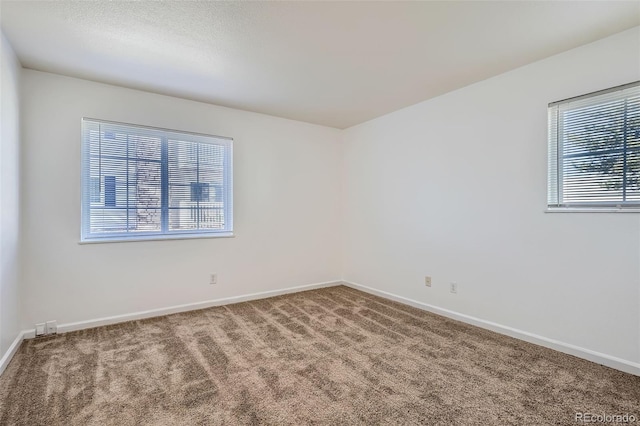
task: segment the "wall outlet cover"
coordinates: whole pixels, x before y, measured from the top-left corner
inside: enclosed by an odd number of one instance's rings
[[[35,331],[36,336],[42,336],[46,334],[46,327],[45,323],[39,323],[41,324],[36,324],[35,328],[36,332]]]
[[[45,325],[45,333],[48,335],[53,334],[57,334],[57,321],[47,321]]]

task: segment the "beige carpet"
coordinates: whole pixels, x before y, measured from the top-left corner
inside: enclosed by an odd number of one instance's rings
[[[0,381],[0,425],[225,425],[248,424],[292,425],[318,424],[323,425],[393,425],[416,424],[441,425],[542,425],[575,424],[575,412],[635,415],[640,423],[640,378],[425,312],[342,286],[266,299],[25,341]]]

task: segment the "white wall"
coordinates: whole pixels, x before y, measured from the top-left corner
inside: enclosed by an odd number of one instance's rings
[[[9,43],[2,32],[0,32],[0,76],[1,80],[0,93],[0,234],[0,359],[4,355],[11,344],[16,338],[20,331],[19,309],[20,305],[19,292],[19,241],[20,206],[19,183],[20,164],[19,149],[20,132],[19,113],[20,108],[19,97],[21,67]]]
[[[602,40],[529,65],[348,129],[345,133],[344,246],[345,279],[411,299],[522,330],[632,362],[640,362],[640,214],[579,213],[575,214],[546,213],[547,103],[640,79],[640,27]],[[459,287],[457,295],[448,292],[448,282],[456,281]],[[424,286],[424,275],[433,275],[433,288]]]
[[[66,323],[202,301],[341,279],[341,254],[339,249],[341,148],[338,130],[314,125],[40,72],[25,69],[23,76],[23,151],[25,167],[23,186],[24,258],[24,328],[33,328],[35,323],[50,320]],[[226,136],[234,138],[234,223],[236,238],[229,238],[118,243],[80,245],[80,126],[82,117],[87,117]],[[218,273],[218,285],[208,284],[210,273]]]

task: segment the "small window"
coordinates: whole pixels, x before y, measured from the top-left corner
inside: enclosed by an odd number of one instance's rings
[[[105,186],[105,192],[104,207],[116,207],[116,176],[104,176]],[[100,179],[100,177],[97,178]]]
[[[209,184],[200,182],[191,182],[191,202],[209,202]]]
[[[99,203],[101,199],[101,194],[100,177],[91,177],[91,193],[90,195],[92,204],[93,203]]]
[[[208,236],[227,236],[232,234],[232,139],[95,120],[83,119],[82,215],[82,241],[180,238]]]
[[[627,210],[640,208],[640,82],[626,85],[550,104],[548,109],[549,127],[548,203],[549,208],[578,208]]]

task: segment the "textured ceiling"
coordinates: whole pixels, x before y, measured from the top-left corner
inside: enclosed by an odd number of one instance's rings
[[[24,67],[41,70],[340,128],[344,128],[640,24],[640,1],[457,2],[136,2],[2,1],[0,8],[2,27]]]

